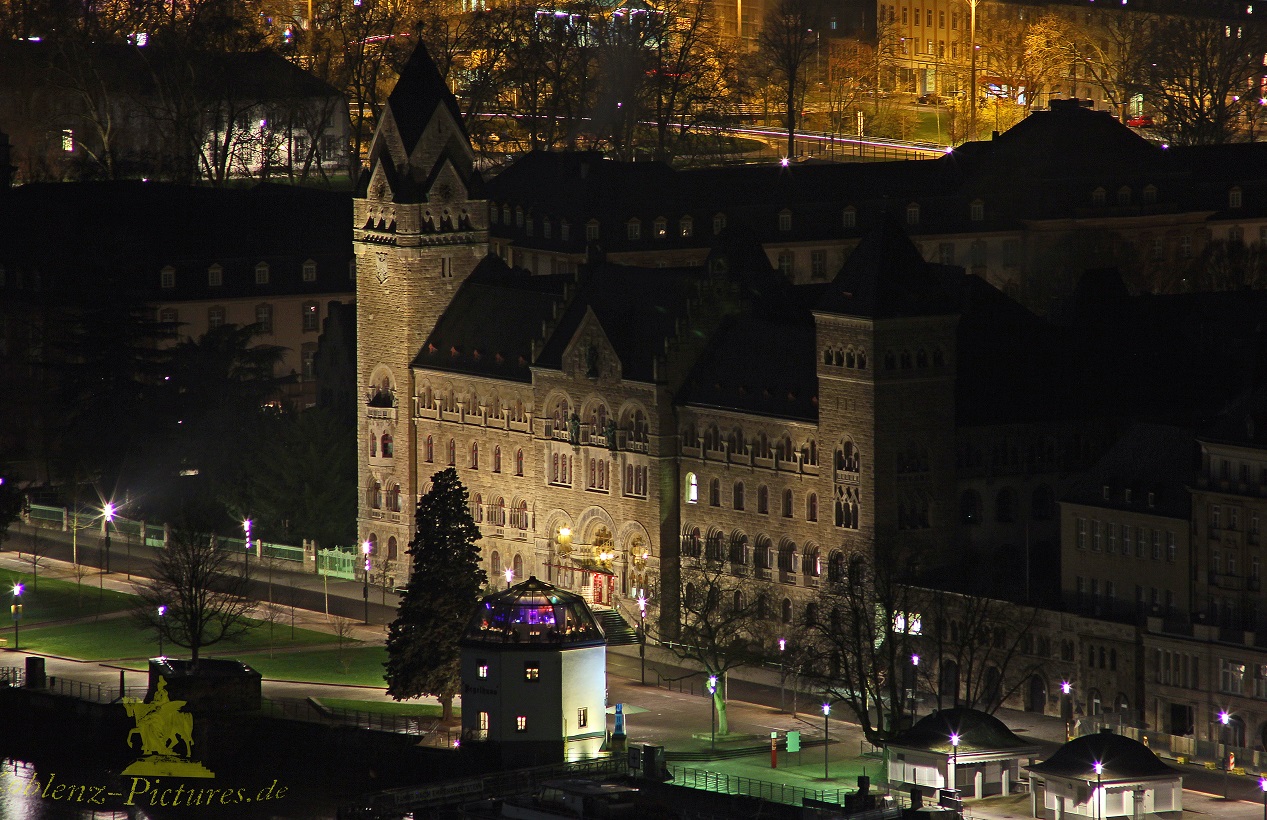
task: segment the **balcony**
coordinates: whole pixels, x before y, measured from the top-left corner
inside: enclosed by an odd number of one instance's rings
[[[1246,589],[1246,577],[1235,575],[1215,572],[1211,570],[1208,574],[1208,584],[1222,590],[1237,591],[1242,591]]]
[[[396,421],[397,417],[397,408],[393,407],[376,407],[370,406],[366,408],[368,418],[373,419],[378,419]]]
[[[753,572],[753,577],[760,580],[769,580],[771,577],[771,570],[768,568],[754,567]]]
[[[780,582],[784,584],[795,585],[797,582],[797,575],[795,572],[780,570],[779,577]]]

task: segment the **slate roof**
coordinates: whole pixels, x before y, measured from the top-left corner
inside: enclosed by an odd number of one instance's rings
[[[412,151],[435,110],[439,106],[446,107],[460,130],[465,140],[466,136],[462,115],[453,96],[425,47],[420,43],[415,49],[403,69],[387,101],[407,151]]]
[[[1196,468],[1196,449],[1193,431],[1185,428],[1163,425],[1139,424],[1128,429],[1100,461],[1069,489],[1064,500],[1097,507],[1124,510],[1188,520],[1191,508],[1191,499],[1187,489]],[[1131,489],[1131,501],[1126,500],[1125,489]],[[1106,485],[1110,489],[1109,499],[1103,498]],[[1153,496],[1153,504],[1147,503],[1150,492]]]
[[[818,312],[878,319],[952,314],[956,311],[950,296],[944,289],[940,280],[895,219],[887,215],[860,242],[815,307]]]
[[[573,281],[571,276],[535,276],[521,269],[510,269],[494,254],[482,260],[462,284],[413,362],[412,367],[530,383],[534,341],[539,349],[542,342],[542,323],[551,319],[554,306],[562,302],[565,284]]]
[[[890,741],[888,745],[950,755],[955,751],[950,736],[957,733],[959,741],[958,751],[960,755],[1036,750],[1037,744],[1017,736],[998,718],[981,711],[962,707],[936,711],[924,717]]]
[[[1181,773],[1163,762],[1147,747],[1138,741],[1106,731],[1076,738],[1060,747],[1050,758],[1026,768],[1037,774],[1084,780],[1096,780],[1095,765],[1098,761],[1104,767],[1098,779],[1104,782],[1162,779],[1180,779]]]

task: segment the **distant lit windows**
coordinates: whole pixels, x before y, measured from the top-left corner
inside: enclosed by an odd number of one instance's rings
[[[659,217],[654,222],[654,237],[657,239],[664,239],[667,235],[667,222],[665,218]]]
[[[75,149],[74,134],[72,129],[63,129],[61,133],[61,146],[63,152],[73,152]]]
[[[679,225],[680,235],[684,238],[689,238],[693,236],[693,219],[688,216],[680,218]]]
[[[516,732],[527,732],[527,720],[526,716],[520,715],[515,717],[516,723]]]
[[[314,301],[304,303],[302,307],[301,318],[303,332],[316,332],[319,328],[319,319],[318,304]]]
[[[483,733],[487,733],[489,730],[489,712],[479,712],[479,730]]]
[[[269,283],[270,271],[269,265],[264,262],[260,262],[255,267],[255,284],[260,285],[265,285]]]
[[[222,306],[214,306],[208,309],[208,329],[215,329],[224,325],[226,321],[226,309]]]
[[[695,473],[688,473],[686,484],[686,503],[691,504],[697,504],[699,495],[698,478]]]
[[[316,264],[314,260],[309,259],[303,263],[302,272],[302,280],[305,282],[316,282]]]
[[[583,729],[588,727],[588,707],[578,707],[577,724],[577,729]]]
[[[160,284],[163,289],[173,289],[175,286],[175,269],[170,266],[165,266],[160,272]]]
[[[524,663],[524,681],[535,682],[540,680],[540,670],[539,663],[533,661]]]
[[[255,313],[255,322],[259,333],[273,333],[273,308],[271,304],[261,304],[256,306]]]

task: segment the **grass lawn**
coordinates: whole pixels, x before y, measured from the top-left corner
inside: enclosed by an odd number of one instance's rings
[[[276,655],[271,659],[264,655],[253,655],[244,660],[269,679],[345,684],[378,687],[386,687],[383,675],[385,662],[387,658],[385,646],[354,646],[346,648],[341,653],[336,649],[325,649]]]
[[[321,698],[317,701],[328,708],[398,716],[419,716],[437,718],[442,717],[442,707],[438,704],[407,701],[403,702],[387,701],[372,701],[331,698]],[[455,706],[453,710],[455,717],[461,714],[460,707]]]
[[[157,638],[153,633],[143,630],[127,616],[100,621],[93,621],[21,630],[21,648],[43,653],[94,661],[113,659],[144,658],[157,654]],[[336,640],[333,635],[304,629],[296,629],[292,640],[290,627],[276,626],[271,639],[266,625],[252,630],[233,643],[221,643],[203,650],[204,655],[210,657],[233,657],[246,650],[285,649],[329,644]],[[185,650],[167,643],[163,649],[173,656],[185,657]],[[253,665],[257,657],[268,657],[251,654],[241,656],[244,661]]]
[[[53,621],[77,618],[90,618],[96,615],[126,610],[134,600],[132,596],[112,590],[98,588],[96,576],[86,576],[79,591],[74,580],[57,579],[43,574],[36,580],[28,573],[20,573],[9,570],[0,570],[0,598],[8,609],[14,582],[21,582],[24,586],[22,627]],[[0,615],[0,626],[9,627],[12,623],[7,614]]]

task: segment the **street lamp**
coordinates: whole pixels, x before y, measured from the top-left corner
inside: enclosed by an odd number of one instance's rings
[[[716,675],[710,675],[707,680],[706,687],[710,697],[711,710],[710,727],[710,747],[715,753],[716,715],[716,692],[718,679]]]
[[[920,657],[917,653],[911,655],[912,671],[912,685],[910,691],[911,707],[910,705],[912,725],[915,721],[917,710],[916,690],[918,685],[918,669],[920,661]]]
[[[1267,777],[1262,777],[1259,784],[1263,795],[1264,816],[1264,820],[1267,820]]]
[[[11,609],[14,627],[14,650],[20,649],[19,636],[19,625],[22,615],[22,608],[21,597],[24,591],[24,585],[20,582],[15,582],[12,589],[14,600]]]
[[[249,558],[251,550],[251,529],[252,523],[251,519],[247,518],[243,520],[243,527],[245,535],[245,549],[243,577],[247,577],[249,568]]]
[[[785,711],[785,675],[784,654],[786,647],[786,638],[778,638],[778,645],[780,653],[779,659],[780,675],[780,712]]]
[[[829,702],[824,702],[822,706],[822,710],[824,717],[824,780],[829,779],[829,759],[828,755],[829,749],[829,718],[831,707]]]
[[[1066,680],[1061,682],[1060,686],[1062,694],[1062,718],[1066,725],[1066,740],[1069,741],[1072,737],[1072,707],[1071,696],[1072,687],[1070,682]]]
[[[957,789],[957,752],[960,741],[960,735],[957,733],[952,733],[949,738],[952,746],[951,789]]]
[[[1103,769],[1103,763],[1097,760],[1094,764],[1094,770],[1097,776],[1096,789],[1094,794],[1096,815],[1097,820],[1102,820],[1103,814],[1103,800],[1101,788],[1101,781]]]
[[[1223,728],[1220,732],[1222,742],[1224,746],[1222,756],[1222,762],[1224,773],[1223,782],[1224,800],[1228,800],[1228,782],[1229,762],[1228,748],[1229,744],[1226,731],[1230,721],[1230,715],[1226,710],[1222,710],[1219,714],[1218,719]]]
[[[513,569],[509,568],[505,570],[504,575],[507,586],[508,588],[513,581],[514,573]]]
[[[970,35],[969,39],[970,59],[970,72],[968,93],[970,102],[969,109],[969,123],[968,140],[976,140],[977,86],[976,78],[977,68],[976,25],[977,8],[981,0],[966,0],[970,9]]]
[[[110,550],[111,544],[110,525],[114,518],[115,514],[115,507],[112,502],[107,502],[104,506],[103,510],[104,522],[104,544],[105,550],[104,573],[110,573]]]
[[[372,547],[369,539],[362,542],[362,550],[364,557],[363,593],[364,611],[364,624],[369,625],[368,612],[368,590],[371,565],[370,555]]]
[[[637,599],[640,617],[639,630],[639,646],[641,669],[641,684],[645,686],[645,663],[646,629],[645,623],[646,615],[646,608],[647,600],[644,594],[640,593]]]
[[[164,619],[167,609],[166,605],[160,605],[157,609],[159,620],[158,627],[159,649],[159,656],[160,658],[164,657],[163,644]]]

